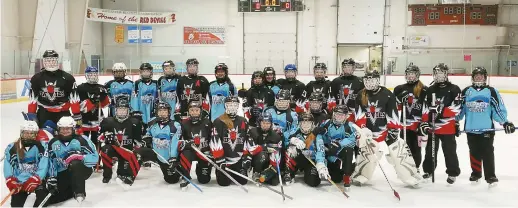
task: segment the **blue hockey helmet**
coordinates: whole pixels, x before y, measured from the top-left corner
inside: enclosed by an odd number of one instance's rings
[[[97,84],[98,82],[99,71],[96,67],[88,66],[85,70],[85,77],[88,83],[93,84]]]
[[[284,69],[284,71],[290,71],[294,70],[292,71],[297,71],[297,68],[295,64],[287,64]]]

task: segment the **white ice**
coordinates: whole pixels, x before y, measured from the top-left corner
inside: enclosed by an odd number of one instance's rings
[[[518,158],[518,141],[515,135],[506,135],[501,131],[496,134],[495,144],[496,174],[500,181],[499,186],[489,189],[485,181],[475,186],[471,185],[468,179],[471,172],[467,142],[465,135],[457,139],[458,148],[457,152],[462,172],[454,185],[447,185],[443,153],[439,150],[435,184],[424,184],[418,189],[407,188],[402,182],[397,179],[393,168],[382,158],[381,165],[387,174],[391,184],[400,193],[401,201],[397,201],[378,167],[370,186],[364,187],[352,187],[348,199],[339,193],[335,188],[325,181],[317,188],[312,188],[305,185],[301,178],[297,178],[295,184],[284,188],[285,193],[293,197],[293,201],[288,199],[283,203],[282,197],[264,188],[260,188],[248,183],[249,193],[244,192],[236,186],[220,187],[215,180],[214,172],[210,183],[206,185],[198,185],[204,190],[202,194],[192,187],[185,192],[181,191],[178,184],[168,185],[163,179],[161,171],[156,167],[146,170],[142,169],[133,185],[129,190],[125,191],[112,180],[108,185],[101,182],[102,177],[100,173],[93,173],[86,183],[87,197],[82,206],[109,207],[139,207],[143,206],[160,207],[296,207],[362,207],[373,206],[394,207],[398,206],[445,207],[518,207],[518,170],[515,166]],[[15,140],[19,134],[19,126],[23,119],[20,112],[26,109],[26,103],[1,104],[1,131],[0,142],[2,155],[7,144]],[[503,94],[503,98],[507,104],[509,119],[518,124],[518,106],[514,105],[518,100],[518,95]],[[0,197],[4,197],[9,193],[4,183],[5,179],[2,176],[0,187]],[[76,206],[76,201],[72,199],[63,203],[53,206],[67,207]],[[32,206],[36,196],[32,194],[26,202],[25,206]],[[191,174],[195,179],[194,167]],[[9,206],[9,201],[3,206]],[[279,186],[273,188],[281,190]]]

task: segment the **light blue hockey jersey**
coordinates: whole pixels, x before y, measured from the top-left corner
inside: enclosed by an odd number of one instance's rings
[[[333,123],[330,119],[324,121],[320,126],[326,129],[326,133],[317,135],[317,141],[320,137],[326,145],[334,141],[338,141],[341,147],[340,151],[344,148],[348,147],[349,148],[354,148],[356,145],[356,138],[357,132],[353,127],[351,122],[346,122],[345,124],[338,126]],[[338,159],[336,155],[327,155],[328,161],[333,162]]]
[[[130,100],[134,86],[134,83],[130,80],[125,79],[125,80],[120,82],[113,80],[110,81],[105,84],[105,89],[107,89],[108,95],[112,102],[110,104],[110,116],[114,117],[114,108],[115,100],[120,96],[127,96]]]
[[[176,107],[177,101],[177,91],[176,93],[177,88],[178,78],[174,76],[170,78],[166,77],[167,76],[163,76],[158,79],[158,83],[159,99],[160,101],[167,102],[171,107],[171,119],[175,120],[174,119],[174,112]]]
[[[142,114],[142,119],[144,124],[146,124],[150,121],[153,116],[154,112],[154,106],[155,102],[158,97],[158,85],[156,80],[151,80],[150,82],[146,83],[141,80],[137,80],[134,84],[133,94],[131,102],[132,111],[140,111]],[[174,112],[173,110],[170,112]]]
[[[151,121],[149,127],[145,136],[143,137],[152,137],[152,148],[161,156],[157,156],[158,160],[162,162],[167,164],[169,162],[167,160],[173,157],[178,157],[179,153],[178,146],[181,134],[181,128],[180,123],[171,120],[167,125],[161,125],[157,122]]]
[[[230,96],[234,96],[237,95],[237,90],[233,84],[231,82],[230,84],[226,82],[222,83],[218,83],[217,81],[212,81],[209,86],[209,95],[211,107],[210,110],[210,117],[212,122],[224,113],[225,111],[224,101],[226,97]]]
[[[298,117],[296,113],[289,110],[288,110],[284,112],[279,112],[273,107],[269,107],[264,111],[270,113],[272,117],[272,126],[273,130],[277,132],[278,134],[282,135],[284,142],[284,147],[287,147],[289,143],[290,136],[296,133],[298,129]]]
[[[89,139],[84,136],[77,135],[69,142],[65,142],[58,139],[54,138],[48,142],[48,154],[50,161],[49,172],[48,170],[49,176],[55,177],[58,173],[67,169],[68,167],[65,163],[66,158],[73,153],[77,152],[81,152],[84,156],[83,163],[86,167],[93,167],[97,164],[99,157],[98,153],[95,148],[95,145]]]
[[[5,151],[5,157],[3,167],[3,171],[5,179],[11,177],[15,177],[18,181],[18,182],[23,184],[29,178],[36,175],[42,180],[47,176],[49,161],[47,153],[47,146],[46,142],[41,142],[31,147],[27,150],[24,150],[25,152],[24,158],[20,158],[17,153],[15,143],[12,143],[8,145]]]
[[[507,111],[502,99],[498,91],[492,87],[485,87],[478,90],[471,86],[466,88],[462,91],[462,95],[464,98],[464,102],[460,113],[457,117],[458,122],[465,117],[465,122],[464,129],[467,131],[473,130],[488,129],[494,128],[493,120],[501,124],[507,122]],[[475,134],[481,134],[485,132],[472,132]]]
[[[311,144],[309,148],[308,147],[308,151],[311,151],[311,159],[312,159],[317,163],[325,163],[325,149],[324,142],[321,136],[317,136],[315,140]],[[305,142],[307,135],[302,134],[299,129],[295,134],[290,136],[290,141],[291,139],[291,138],[295,137]],[[307,150],[303,150],[303,151],[307,151]]]

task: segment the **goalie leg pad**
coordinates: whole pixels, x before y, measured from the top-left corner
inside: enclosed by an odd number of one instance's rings
[[[363,184],[371,180],[373,174],[378,164],[378,162],[382,155],[379,151],[379,146],[376,141],[369,144],[372,148],[366,146],[360,149],[360,152],[357,158],[355,170],[352,176],[353,181],[358,183]]]
[[[388,145],[389,153],[387,155],[387,159],[390,164],[393,165],[399,179],[403,182],[409,185],[414,186],[419,184],[422,179],[417,169],[411,153],[409,148],[406,143],[403,139],[398,139],[398,140],[389,146]]]

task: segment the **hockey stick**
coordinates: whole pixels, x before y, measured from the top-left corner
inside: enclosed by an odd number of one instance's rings
[[[435,140],[435,122],[437,115],[436,98],[436,94],[434,93],[432,93],[432,105],[431,107],[435,108],[435,113],[432,114],[432,124],[431,141],[432,145],[431,149],[432,159],[432,183],[436,182],[435,181],[435,172],[436,164],[435,145],[436,141]]]
[[[460,133],[466,133],[481,132],[486,132],[501,131],[505,131],[505,129],[476,129],[472,130],[468,130],[460,131]]]
[[[407,130],[406,113],[406,109],[407,111],[406,105],[408,101],[405,99],[403,99],[402,108],[403,125],[403,137],[406,143],[407,139],[407,131],[405,130]]]
[[[284,189],[284,188],[282,179],[280,171],[280,163],[281,157],[279,153],[276,163],[277,163],[277,169],[279,180],[279,182],[281,189],[283,200],[284,202],[286,198],[285,199],[284,192],[285,194]]]
[[[339,190],[340,190],[341,193],[347,198],[349,198],[349,195],[342,189],[333,181],[332,181],[330,176],[329,175],[328,173],[327,179],[331,184]],[[316,165],[312,159],[307,156],[303,154],[306,159],[316,168]]]
[[[293,200],[294,199],[290,196],[283,193],[279,191],[274,189],[271,187],[267,185],[265,185],[254,180],[235,171],[231,169],[227,169],[227,171],[236,175],[253,183],[259,186],[260,187],[264,187],[278,194],[282,195],[291,200]]]
[[[224,170],[220,167],[213,161],[209,158],[202,152],[197,148],[196,148],[194,144],[190,146],[201,156],[206,160],[218,170],[221,172],[230,179],[233,183],[237,185],[243,190],[247,193],[248,193],[248,189],[241,184],[239,183]]]
[[[395,197],[400,201],[401,199],[399,194],[393,187],[388,179],[384,170],[380,163],[380,162],[377,157],[375,157],[377,161],[378,165],[380,168],[388,184],[392,190]],[[373,152],[374,155],[375,153],[373,147],[371,145],[367,144],[366,146],[368,146],[371,152]],[[370,142],[376,142],[374,141],[370,140],[372,141]]]
[[[12,189],[14,190],[11,190],[9,194],[6,196],[4,198],[1,202],[0,205],[1,206],[13,195],[16,190],[17,189]]]
[[[175,167],[175,171],[187,181],[197,189],[201,192],[203,193],[203,191],[193,182],[180,172],[177,167]],[[156,157],[160,157],[163,160],[167,162],[168,161],[155,150],[153,148],[153,152],[158,156]]]
[[[102,120],[101,115],[102,108],[101,107],[101,103],[99,103],[98,110],[99,111],[98,114],[99,130],[100,132],[100,124]],[[97,139],[97,145],[96,145],[99,156],[100,158],[101,152],[101,148],[100,143]],[[98,160],[98,164],[97,162],[95,172],[97,173],[101,172],[99,171],[100,167],[101,160]],[[92,141],[91,138],[91,134],[92,134],[90,131],[89,137],[90,141]]]
[[[39,205],[38,208],[42,208],[45,204],[50,198],[52,195],[51,193],[48,193],[46,197],[44,199]]]

